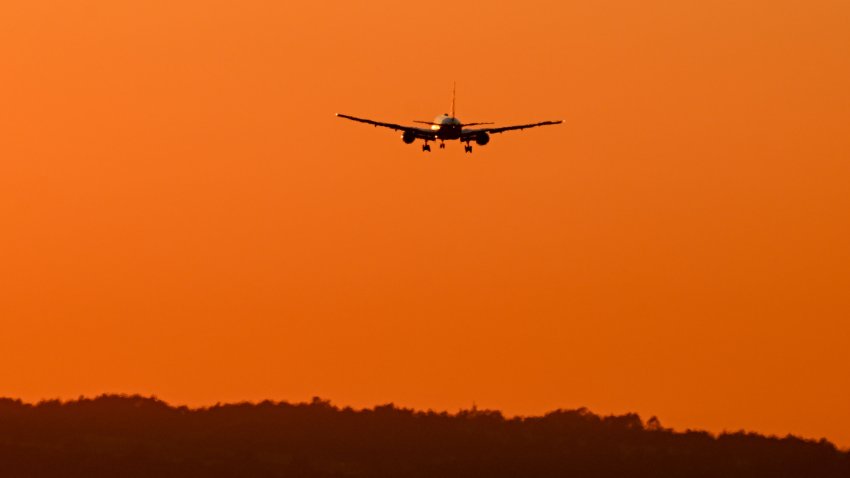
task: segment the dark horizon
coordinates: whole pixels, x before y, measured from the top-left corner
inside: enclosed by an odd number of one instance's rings
[[[102,400],[121,399],[150,401],[172,409],[200,412],[223,407],[274,405],[291,406],[312,406],[319,403],[340,411],[368,412],[390,407],[396,410],[418,414],[436,414],[442,416],[456,417],[479,413],[488,414],[495,414],[506,420],[543,418],[551,414],[563,412],[573,412],[584,413],[601,418],[635,416],[640,419],[641,414],[637,412],[602,414],[595,413],[590,407],[566,408],[556,408],[541,414],[506,414],[501,410],[484,407],[480,409],[474,402],[470,408],[461,408],[456,412],[432,408],[422,409],[401,405],[390,402],[376,404],[371,407],[360,407],[336,404],[332,400],[314,396],[311,401],[295,401],[266,399],[260,400],[219,401],[214,404],[193,406],[186,404],[178,404],[159,397],[155,394],[149,395],[133,393],[116,393],[110,392],[98,394],[92,397],[81,395],[77,399],[45,398],[35,401],[29,401],[13,397],[0,396],[0,405],[11,402],[28,407],[71,405]],[[809,437],[789,432],[784,434],[766,433],[755,430],[748,430],[742,427],[736,430],[725,430],[718,432],[696,428],[663,427],[661,418],[653,414],[649,419],[640,421],[647,427],[650,423],[666,431],[676,433],[685,433],[692,432],[705,433],[714,438],[726,435],[743,434],[760,436],[769,439],[795,439],[808,442],[827,443],[839,451],[850,453],[850,446],[842,447],[825,437]]]
[[[90,476],[201,476],[398,477],[420,478],[486,476],[490,478],[576,476],[617,477],[621,476],[756,477],[799,476],[850,477],[850,451],[842,451],[826,439],[812,440],[789,435],[782,438],[741,431],[716,434],[692,430],[678,432],[664,427],[655,416],[645,421],[635,414],[601,416],[584,409],[556,410],[541,416],[505,418],[500,411],[471,409],[455,413],[411,410],[388,404],[366,409],[339,408],[319,398],[303,403],[272,402],[220,404],[204,407],[172,406],[156,398],[136,395],[105,395],[68,401],[46,400],[33,404],[10,398],[0,399],[0,468],[6,476]]]

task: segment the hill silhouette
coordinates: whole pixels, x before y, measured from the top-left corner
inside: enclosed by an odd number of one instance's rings
[[[779,438],[740,432],[716,436],[700,431],[675,432],[664,428],[653,418],[644,423],[637,414],[601,417],[584,409],[555,411],[540,417],[505,418],[497,411],[466,410],[455,414],[415,411],[386,405],[364,410],[340,409],[321,399],[299,404],[269,402],[231,404],[195,409],[171,406],[152,397],[108,395],[73,401],[46,401],[33,405],[10,399],[0,399],[0,477],[192,477],[367,477],[371,478],[660,477],[850,477],[850,452],[841,451],[826,440],[812,441],[791,436]]]

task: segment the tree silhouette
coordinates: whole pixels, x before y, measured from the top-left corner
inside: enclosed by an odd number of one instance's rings
[[[0,399],[0,476],[5,477],[142,477],[363,477],[376,478],[655,477],[850,477],[850,455],[824,440],[812,441],[791,436],[779,438],[741,432],[716,436],[698,431],[675,432],[664,428],[655,417],[644,423],[637,414],[601,417],[583,409],[554,411],[544,416],[506,419],[500,412],[474,409],[455,414],[413,411],[388,404],[364,410],[340,409],[319,398],[299,404],[269,402],[229,404],[197,409],[170,406],[155,398],[111,395],[65,402],[46,401],[33,405],[10,399]]]

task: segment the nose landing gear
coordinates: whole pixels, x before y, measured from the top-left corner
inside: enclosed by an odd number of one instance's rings
[[[467,143],[464,147],[465,154],[466,153],[472,153],[472,147],[471,145]]]
[[[422,150],[424,152],[430,152],[431,150],[430,145],[426,143],[424,145],[423,143]]]
[[[440,142],[439,147],[441,149],[445,149],[445,144],[444,142]]]

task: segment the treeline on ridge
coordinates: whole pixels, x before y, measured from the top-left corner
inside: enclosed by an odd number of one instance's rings
[[[601,417],[584,409],[555,411],[539,417],[506,418],[496,411],[467,410],[455,414],[415,411],[386,405],[364,410],[341,409],[319,399],[300,404],[270,402],[221,405],[205,408],[173,407],[154,398],[111,395],[65,402],[46,401],[33,405],[10,399],[0,399],[0,477],[203,477],[384,478],[711,477],[837,477],[850,478],[850,452],[839,450],[826,440],[812,441],[791,436],[778,438],[743,432],[714,435],[699,431],[676,432],[662,427],[655,418],[644,423],[637,414]]]

